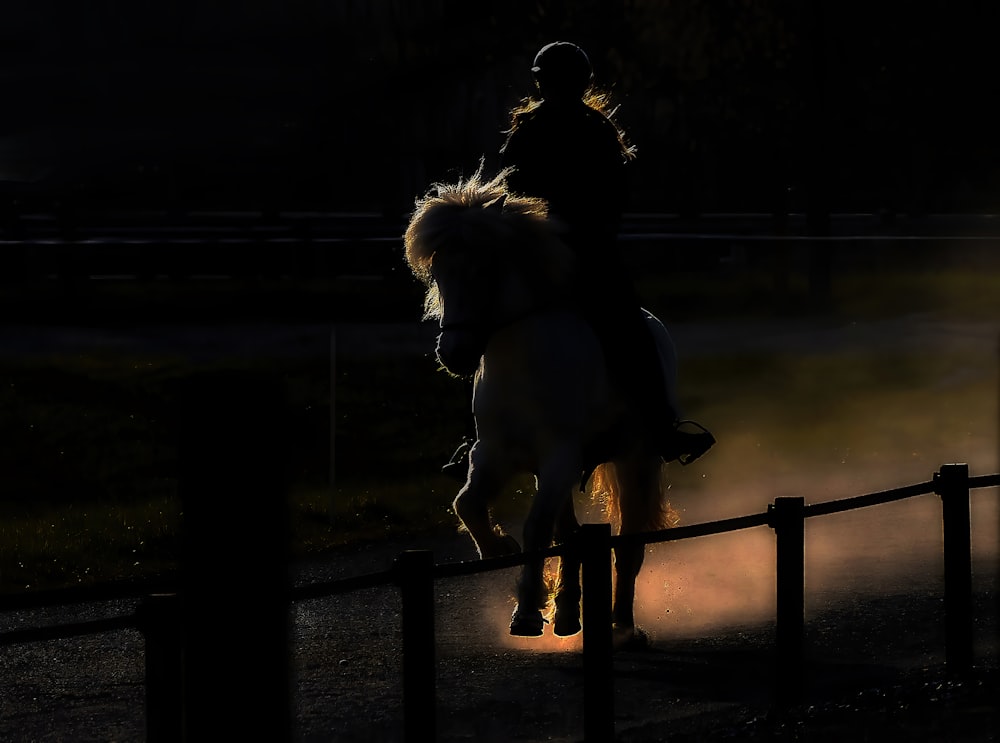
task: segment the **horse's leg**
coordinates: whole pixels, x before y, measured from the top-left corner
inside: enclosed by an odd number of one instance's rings
[[[659,498],[660,480],[660,464],[658,459],[641,456],[617,464],[622,489],[620,533],[625,534],[643,531],[653,527],[650,523],[650,511],[647,505],[650,498]],[[635,626],[634,616],[635,584],[644,560],[646,548],[644,544],[627,545],[615,547],[615,591],[612,613],[615,646],[622,647],[634,645],[644,646],[648,643],[645,634]]]
[[[492,521],[489,511],[490,503],[497,497],[506,481],[505,469],[489,457],[486,449],[477,442],[470,453],[470,469],[466,482],[454,500],[453,507],[463,527],[467,529],[475,544],[481,558],[486,558],[516,553],[521,550],[515,539],[498,528]]]
[[[581,630],[580,617],[580,602],[581,596],[580,573],[581,563],[579,555],[573,552],[560,557],[558,580],[554,601],[555,609],[553,624],[553,633],[558,636],[569,636],[577,634]],[[572,497],[563,507],[556,525],[556,541],[560,544],[565,544],[571,541],[579,534],[579,524],[575,512]]]
[[[646,645],[645,635],[635,626],[634,615],[635,583],[644,560],[645,545],[640,544],[615,547],[615,565],[616,587],[612,613],[614,641],[617,647],[635,644]]]
[[[542,467],[538,477],[538,487],[524,527],[524,550],[529,553],[545,549],[552,544],[556,521],[568,501],[571,505],[572,487],[582,468],[578,454],[567,450],[549,459]],[[525,636],[540,636],[543,632],[544,622],[542,611],[546,606],[548,598],[543,575],[544,569],[544,558],[531,559],[524,565],[518,585],[518,603],[511,621],[510,631],[512,635]]]

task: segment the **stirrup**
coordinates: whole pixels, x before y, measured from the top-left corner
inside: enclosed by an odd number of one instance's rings
[[[681,465],[686,466],[704,455],[716,442],[714,436],[703,426],[695,421],[687,420],[682,420],[675,423],[671,432],[671,439],[662,455],[663,459],[667,462],[677,460]],[[700,429],[696,432],[691,432],[679,430],[682,425],[690,425]],[[683,444],[678,441],[678,437],[684,438]]]

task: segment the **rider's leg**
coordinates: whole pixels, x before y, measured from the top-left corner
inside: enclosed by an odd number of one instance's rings
[[[594,326],[606,351],[609,369],[613,382],[632,397],[637,409],[645,413],[645,423],[651,440],[657,443],[658,451],[666,462],[678,460],[683,464],[688,464],[707,452],[715,442],[713,435],[696,423],[681,421],[669,399],[659,354],[653,334],[640,308],[634,307],[623,313],[606,314],[594,320]]]

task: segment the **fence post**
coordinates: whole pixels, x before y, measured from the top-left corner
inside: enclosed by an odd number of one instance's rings
[[[335,321],[331,326],[330,333],[329,362],[329,478],[328,488],[329,490],[327,506],[329,523],[334,524],[335,520],[337,492],[336,471],[336,456],[337,422],[336,411],[337,379],[337,325]]]
[[[395,566],[402,602],[404,741],[411,743],[436,740],[436,691],[433,553],[427,550],[411,550],[400,553],[396,558]]]
[[[768,508],[771,515],[769,525],[775,530],[776,542],[776,585],[777,595],[775,693],[777,706],[787,706],[800,701],[803,671],[804,597],[804,497],[778,497]]]
[[[580,531],[580,542],[582,553],[584,704],[584,742],[589,743],[603,743],[614,740],[614,686],[612,616],[611,528],[609,523],[582,524]]]
[[[184,740],[193,743],[200,741],[265,739],[277,743],[291,740],[291,710],[289,654],[288,519],[285,483],[287,428],[281,383],[276,373],[233,371],[195,373],[184,386],[180,406],[178,487],[183,506],[183,552],[180,569],[183,663]]]
[[[950,671],[963,672],[971,669],[973,662],[973,635],[971,565],[971,536],[969,470],[968,464],[945,464],[934,476],[935,491],[942,499],[943,542],[945,591],[946,663]]]
[[[183,739],[182,672],[182,657],[180,600],[177,594],[150,594],[143,599],[138,608],[139,627],[145,639],[146,729],[148,743],[180,743]]]

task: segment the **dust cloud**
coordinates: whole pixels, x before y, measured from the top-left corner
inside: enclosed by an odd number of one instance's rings
[[[988,340],[925,363],[925,347],[889,351],[875,347],[857,355],[814,351],[771,362],[756,376],[738,369],[713,381],[710,374],[686,387],[699,404],[688,414],[711,428],[720,442],[707,456],[687,468],[672,465],[670,499],[685,525],[763,512],[778,496],[803,496],[808,505],[930,481],[944,463],[966,462],[973,476],[998,472],[998,380],[994,329],[982,336]],[[775,539],[767,526],[650,546],[637,584],[636,621],[653,637],[682,637],[773,622],[775,609]],[[931,494],[877,506],[806,520],[805,595],[807,619],[835,602],[919,591],[931,596],[943,591],[943,559],[940,497]],[[996,591],[1000,518],[997,488],[972,490],[971,503],[974,583],[984,590]],[[507,636],[507,622],[513,608],[512,589],[485,607],[486,615],[505,646],[554,651],[579,649],[579,638],[523,640]],[[715,360],[705,357],[693,367],[710,369]],[[583,520],[600,520],[590,513]]]
[[[649,546],[637,584],[636,621],[655,641],[657,637],[682,638],[773,623],[776,608],[775,538],[767,526]],[[807,619],[838,601],[917,591],[943,594],[943,563],[940,498],[932,494],[879,506],[812,518],[805,523],[805,610]],[[999,510],[996,488],[973,491],[971,498],[973,566],[979,583],[989,585],[997,583]],[[510,591],[494,593],[482,608],[482,620],[507,648],[552,652],[577,651],[582,647],[581,637],[556,638],[548,630],[543,638],[511,638],[506,629],[513,607],[514,574],[506,579]],[[761,491],[755,503],[766,506],[765,491]]]

